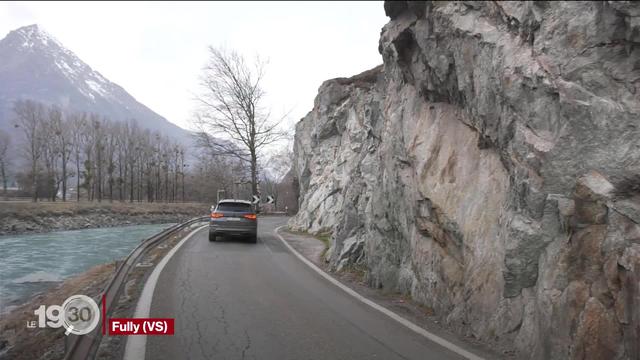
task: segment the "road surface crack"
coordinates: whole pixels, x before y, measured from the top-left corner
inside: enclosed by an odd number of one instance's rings
[[[207,354],[204,347],[203,324],[203,317],[199,315],[199,310],[196,305],[192,300],[197,298],[197,295],[194,291],[192,284],[192,267],[189,265],[183,268],[185,271],[181,273],[185,275],[180,280],[180,286],[182,298],[180,307],[181,313],[186,315],[185,324],[188,327],[195,328],[196,337],[186,337],[187,346],[184,347],[188,354],[187,358],[192,358],[191,350],[197,346],[203,358],[208,358]]]
[[[246,356],[247,351],[249,351],[251,347],[251,339],[249,335],[247,330],[245,328],[244,332],[246,340],[246,344],[243,350],[242,351],[242,358],[243,360],[247,357]],[[251,358],[255,359],[255,356],[251,355]]]

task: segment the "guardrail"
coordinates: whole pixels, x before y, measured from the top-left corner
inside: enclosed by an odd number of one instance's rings
[[[192,219],[180,224],[175,225],[149,238],[142,241],[137,247],[133,249],[122,263],[116,270],[109,283],[101,294],[100,299],[105,296],[107,306],[104,312],[106,315],[102,321],[106,321],[111,314],[116,305],[124,283],[129,273],[144,253],[158,243],[174,233],[198,222],[208,221],[210,217],[206,216]],[[99,346],[102,336],[101,327],[97,327],[91,332],[81,336],[73,335],[69,335],[65,340],[66,349],[65,360],[82,360],[94,358]],[[103,312],[103,305],[100,301],[100,311]]]

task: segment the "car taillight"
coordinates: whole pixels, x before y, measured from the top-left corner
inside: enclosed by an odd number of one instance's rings
[[[215,212],[214,212],[211,214],[211,218],[220,218],[224,216],[223,213]]]
[[[244,218],[251,220],[256,220],[256,214],[248,214],[244,215]]]

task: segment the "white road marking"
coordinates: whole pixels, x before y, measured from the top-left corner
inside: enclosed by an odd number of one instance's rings
[[[157,282],[162,271],[171,258],[179,249],[183,245],[195,234],[210,225],[203,225],[190,233],[168,252],[155,268],[147,280],[138,301],[134,315],[134,318],[149,318],[150,310],[154,292]],[[127,337],[127,341],[123,360],[141,360],[145,358],[146,352],[146,347],[147,335],[137,335]]]
[[[474,360],[483,360],[485,359],[472,353],[450,342],[445,339],[434,334],[382,306],[364,297],[332,277],[294,249],[278,232],[282,228],[287,225],[282,225],[275,229],[274,233],[291,252],[303,262],[316,272],[334,285],[338,287],[356,299],[389,317],[418,334],[426,338],[467,359]]]

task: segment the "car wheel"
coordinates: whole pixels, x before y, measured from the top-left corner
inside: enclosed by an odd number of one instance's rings
[[[257,234],[253,235],[251,235],[249,239],[249,242],[252,243],[257,243]]]
[[[211,233],[209,233],[209,241],[216,241],[216,235]]]

